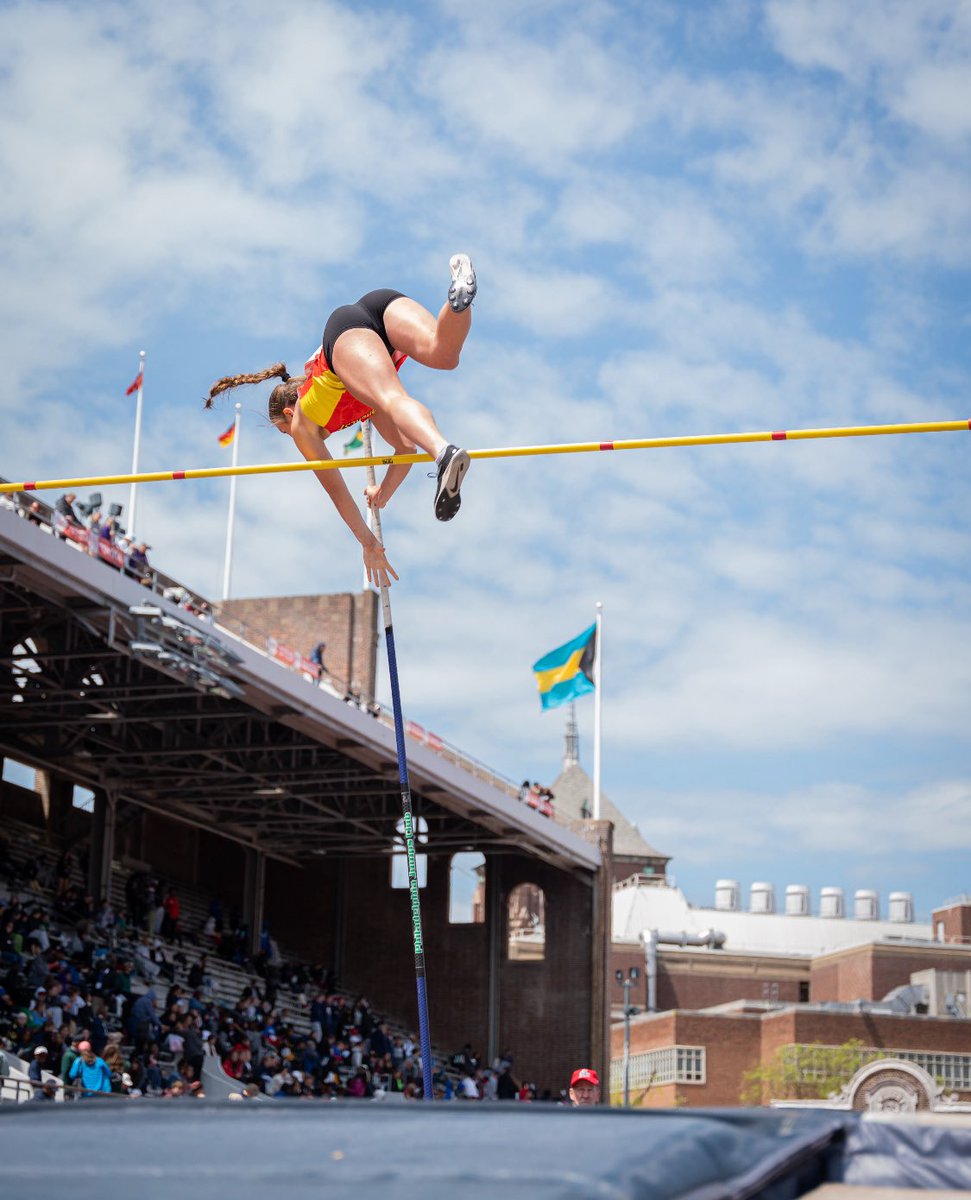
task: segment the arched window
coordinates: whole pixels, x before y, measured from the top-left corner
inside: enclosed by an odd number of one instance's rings
[[[480,852],[461,852],[452,856],[450,865],[449,888],[449,922],[453,924],[479,924],[485,922],[485,856]]]
[[[409,887],[407,854],[405,842],[405,834],[404,817],[397,822],[391,858],[390,884],[393,889],[405,889]],[[427,822],[422,816],[413,818],[414,835],[416,846],[428,844],[428,827]],[[416,870],[419,888],[425,888],[427,881],[427,855],[416,853]]]
[[[539,886],[532,883],[521,883],[509,893],[507,915],[507,958],[516,961],[541,961],[545,956],[546,929],[545,894]]]

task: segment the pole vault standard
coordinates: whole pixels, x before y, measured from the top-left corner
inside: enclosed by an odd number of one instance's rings
[[[971,428],[971,419],[936,422],[786,430],[699,435],[472,450],[468,452],[471,459],[492,459],[595,452],[768,442],[791,441],[946,432],[968,432]],[[266,474],[278,474],[311,470],[342,469],[397,464],[415,464],[432,462],[432,456],[424,453],[381,457],[368,456],[349,460],[326,460],[173,471],[7,483],[0,483],[0,493],[54,489],[73,489],[120,484]]]
[[[433,1063],[430,1038],[423,938],[415,845],[415,826],[409,781],[391,609],[388,588],[381,583],[379,587],[382,605],[397,754],[411,910],[423,1083],[423,1100],[433,1102]],[[362,423],[365,458],[356,461],[366,463],[369,486],[375,484],[374,462],[381,461],[372,458],[371,426],[369,420]],[[378,540],[383,543],[379,509],[371,509],[373,531]]]

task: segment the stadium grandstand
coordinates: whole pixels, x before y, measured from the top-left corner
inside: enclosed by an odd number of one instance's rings
[[[371,632],[358,668],[341,680],[270,632],[262,632],[124,548],[32,497],[15,497],[0,508],[0,638],[3,684],[0,898],[4,921],[4,1096],[20,1098],[45,1083],[56,1098],[80,1040],[109,1055],[115,1092],[306,1095],[414,1094],[420,1089],[409,901],[399,877],[404,846],[392,721],[373,701],[375,596],[341,598]],[[609,1058],[605,977],[610,934],[611,824],[571,818],[409,721],[408,752],[416,820],[437,1093],[483,1096],[560,1096],[577,1061],[606,1070]],[[466,904],[455,903],[462,870],[473,886]]]

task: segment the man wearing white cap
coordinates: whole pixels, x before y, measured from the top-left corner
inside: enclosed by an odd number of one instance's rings
[[[39,1045],[34,1049],[33,1057],[28,1070],[29,1079],[35,1083],[40,1084],[43,1082],[43,1072],[48,1070],[48,1051],[46,1047]]]

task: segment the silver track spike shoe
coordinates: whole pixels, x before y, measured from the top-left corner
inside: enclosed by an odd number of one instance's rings
[[[458,313],[463,311],[470,306],[477,292],[477,285],[475,273],[469,256],[461,252],[452,256],[449,262],[451,277],[451,283],[448,292],[448,300],[452,310]]]

